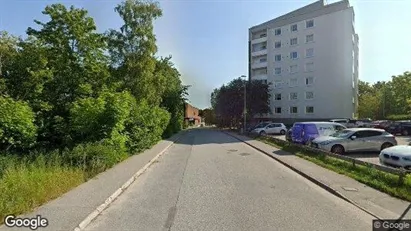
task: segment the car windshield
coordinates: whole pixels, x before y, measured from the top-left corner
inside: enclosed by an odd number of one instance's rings
[[[349,130],[340,130],[342,131],[338,131],[336,132],[329,136],[340,138],[341,138],[349,136],[350,133],[351,135],[351,131]]]

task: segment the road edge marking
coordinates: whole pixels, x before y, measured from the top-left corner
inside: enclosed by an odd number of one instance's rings
[[[370,215],[375,218],[381,221],[384,220],[378,216],[367,209],[363,207],[354,201],[348,198],[330,186],[312,177],[300,170],[294,167],[282,160],[251,144],[225,131],[220,131],[240,141],[257,150],[267,156],[273,159],[303,177],[332,194],[333,195],[342,199],[351,204]]]
[[[173,145],[179,140],[186,131],[183,130],[179,135],[178,133],[176,139],[169,144],[143,167],[139,170],[128,180],[119,188],[105,200],[105,202],[100,205],[93,211],[83,220],[74,228],[74,231],[82,231],[95,219],[117,198],[141,175],[161,156]]]

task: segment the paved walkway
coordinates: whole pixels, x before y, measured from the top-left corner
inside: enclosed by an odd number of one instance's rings
[[[28,214],[25,214],[19,217],[29,218],[36,217],[36,215],[40,215],[44,218],[48,219],[49,223],[48,228],[42,228],[39,230],[61,231],[71,231],[91,213],[128,180],[139,170],[144,166],[159,153],[176,140],[182,134],[179,133],[166,140],[162,140],[150,149],[131,157],[112,168],[100,174],[56,199],[47,203]],[[23,230],[18,228],[12,229],[2,225],[0,231]],[[182,133],[188,132],[184,130]],[[27,228],[26,230],[31,230]]]
[[[317,180],[343,195],[363,208],[369,211],[382,219],[397,219],[403,215],[404,220],[405,219],[411,219],[411,211],[406,210],[411,205],[410,203],[390,196],[367,186],[351,178],[321,167],[313,163],[259,141],[231,132],[226,132],[229,134],[245,142],[250,145],[255,147],[280,160],[298,170]],[[346,191],[351,188],[358,190],[356,191]],[[404,216],[403,213],[407,211]]]

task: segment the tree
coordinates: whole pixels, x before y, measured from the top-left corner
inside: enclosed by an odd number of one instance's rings
[[[233,80],[228,84],[214,90],[211,96],[211,103],[215,114],[216,120],[219,126],[238,126],[241,122],[243,118],[244,106],[244,87],[246,83],[247,95],[247,114],[249,119],[259,114],[265,114],[270,112],[269,103],[270,94],[269,93],[269,85],[259,81],[253,81],[249,82],[239,78]]]
[[[111,29],[106,34],[108,40],[110,57],[113,69],[114,81],[118,83],[121,90],[129,90],[138,100],[143,99],[147,100],[152,105],[158,105],[161,101],[161,94],[157,94],[157,89],[163,90],[164,82],[163,78],[158,79],[154,73],[157,65],[154,55],[157,51],[156,41],[153,29],[153,24],[154,20],[163,14],[157,3],[148,1],[132,0],[127,0],[117,6],[115,9],[123,20],[123,24],[119,31]]]

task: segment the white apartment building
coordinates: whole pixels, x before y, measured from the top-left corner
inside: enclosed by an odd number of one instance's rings
[[[340,1],[332,4],[327,4],[321,0],[274,19],[253,27],[249,29],[249,80],[260,80],[271,83],[271,96],[270,105],[272,113],[263,117],[286,123],[308,120],[319,120],[337,118],[353,118],[357,108],[358,102],[358,36],[355,32],[354,23],[354,11],[347,0]]]

